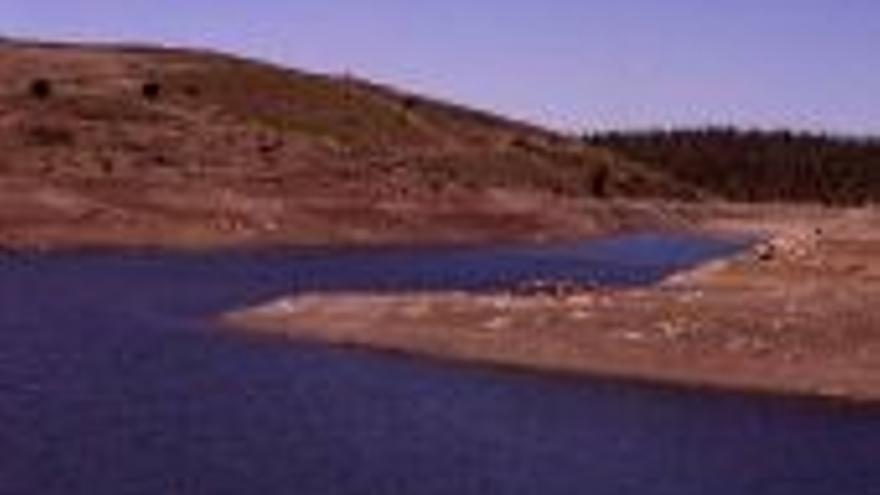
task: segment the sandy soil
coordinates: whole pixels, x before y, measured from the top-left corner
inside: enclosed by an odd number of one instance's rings
[[[588,201],[563,198],[541,192],[500,188],[478,191],[455,188],[429,193],[398,196],[373,188],[370,182],[334,183],[325,187],[289,185],[281,188],[218,180],[173,184],[145,181],[95,181],[71,178],[53,179],[26,176],[4,177],[0,173],[0,248],[31,249],[156,247],[194,249],[283,245],[287,246],[413,244],[458,244],[508,242],[533,242],[582,238],[628,228],[676,228],[687,222],[676,212],[668,212],[657,204],[630,200]]]
[[[446,359],[557,372],[595,374],[644,380],[869,401],[880,400],[880,256],[880,212],[871,209],[845,210],[784,206],[716,206],[687,214],[705,230],[717,233],[766,235],[770,239],[736,258],[708,264],[688,273],[678,274],[656,287],[620,291],[572,290],[525,295],[513,293],[475,296],[463,294],[311,295],[285,299],[227,316],[231,322],[259,334],[276,335],[292,339],[356,345]]]

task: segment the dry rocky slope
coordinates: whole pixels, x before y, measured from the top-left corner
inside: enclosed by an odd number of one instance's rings
[[[629,208],[621,197],[695,198],[700,193],[599,148],[526,124],[405,93],[348,77],[314,75],[211,52],[137,47],[46,44],[0,41],[0,246],[143,245],[193,247],[251,244],[324,244],[445,241],[460,242],[581,236],[629,222],[656,222],[650,208]]]

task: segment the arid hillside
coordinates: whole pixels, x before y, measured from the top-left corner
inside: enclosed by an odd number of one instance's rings
[[[540,128],[347,77],[309,74],[225,55],[199,51],[135,47],[40,44],[0,41],[0,243],[8,245],[207,245],[253,243],[302,244],[413,241],[462,241],[582,235],[598,227],[584,207],[584,198],[695,197],[700,193],[610,152]]]

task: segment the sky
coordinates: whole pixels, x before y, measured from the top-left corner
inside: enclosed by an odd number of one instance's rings
[[[782,127],[847,134],[880,134],[880,2],[874,0],[289,0],[0,0],[0,36],[57,40],[122,41],[205,47],[233,52],[319,72],[343,72],[574,132],[637,128],[728,125],[768,128]]]

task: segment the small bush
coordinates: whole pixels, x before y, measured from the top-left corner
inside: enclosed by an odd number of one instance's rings
[[[161,85],[156,82],[148,82],[143,84],[142,89],[142,96],[148,100],[155,100],[159,98],[161,94]]]
[[[592,196],[596,198],[606,198],[608,195],[608,189],[610,173],[607,167],[602,166],[592,175],[590,188]]]
[[[200,96],[201,92],[198,86],[194,84],[187,84],[183,89],[184,94],[189,97],[194,98]]]
[[[110,158],[105,158],[100,160],[100,164],[101,170],[104,175],[109,175],[113,174],[115,167],[114,162]]]
[[[39,100],[44,100],[50,98],[52,95],[53,90],[51,82],[46,79],[41,79],[32,80],[29,86],[29,92],[32,97]]]
[[[401,100],[401,104],[404,110],[412,110],[416,108],[420,103],[418,98],[414,96],[404,96]]]

